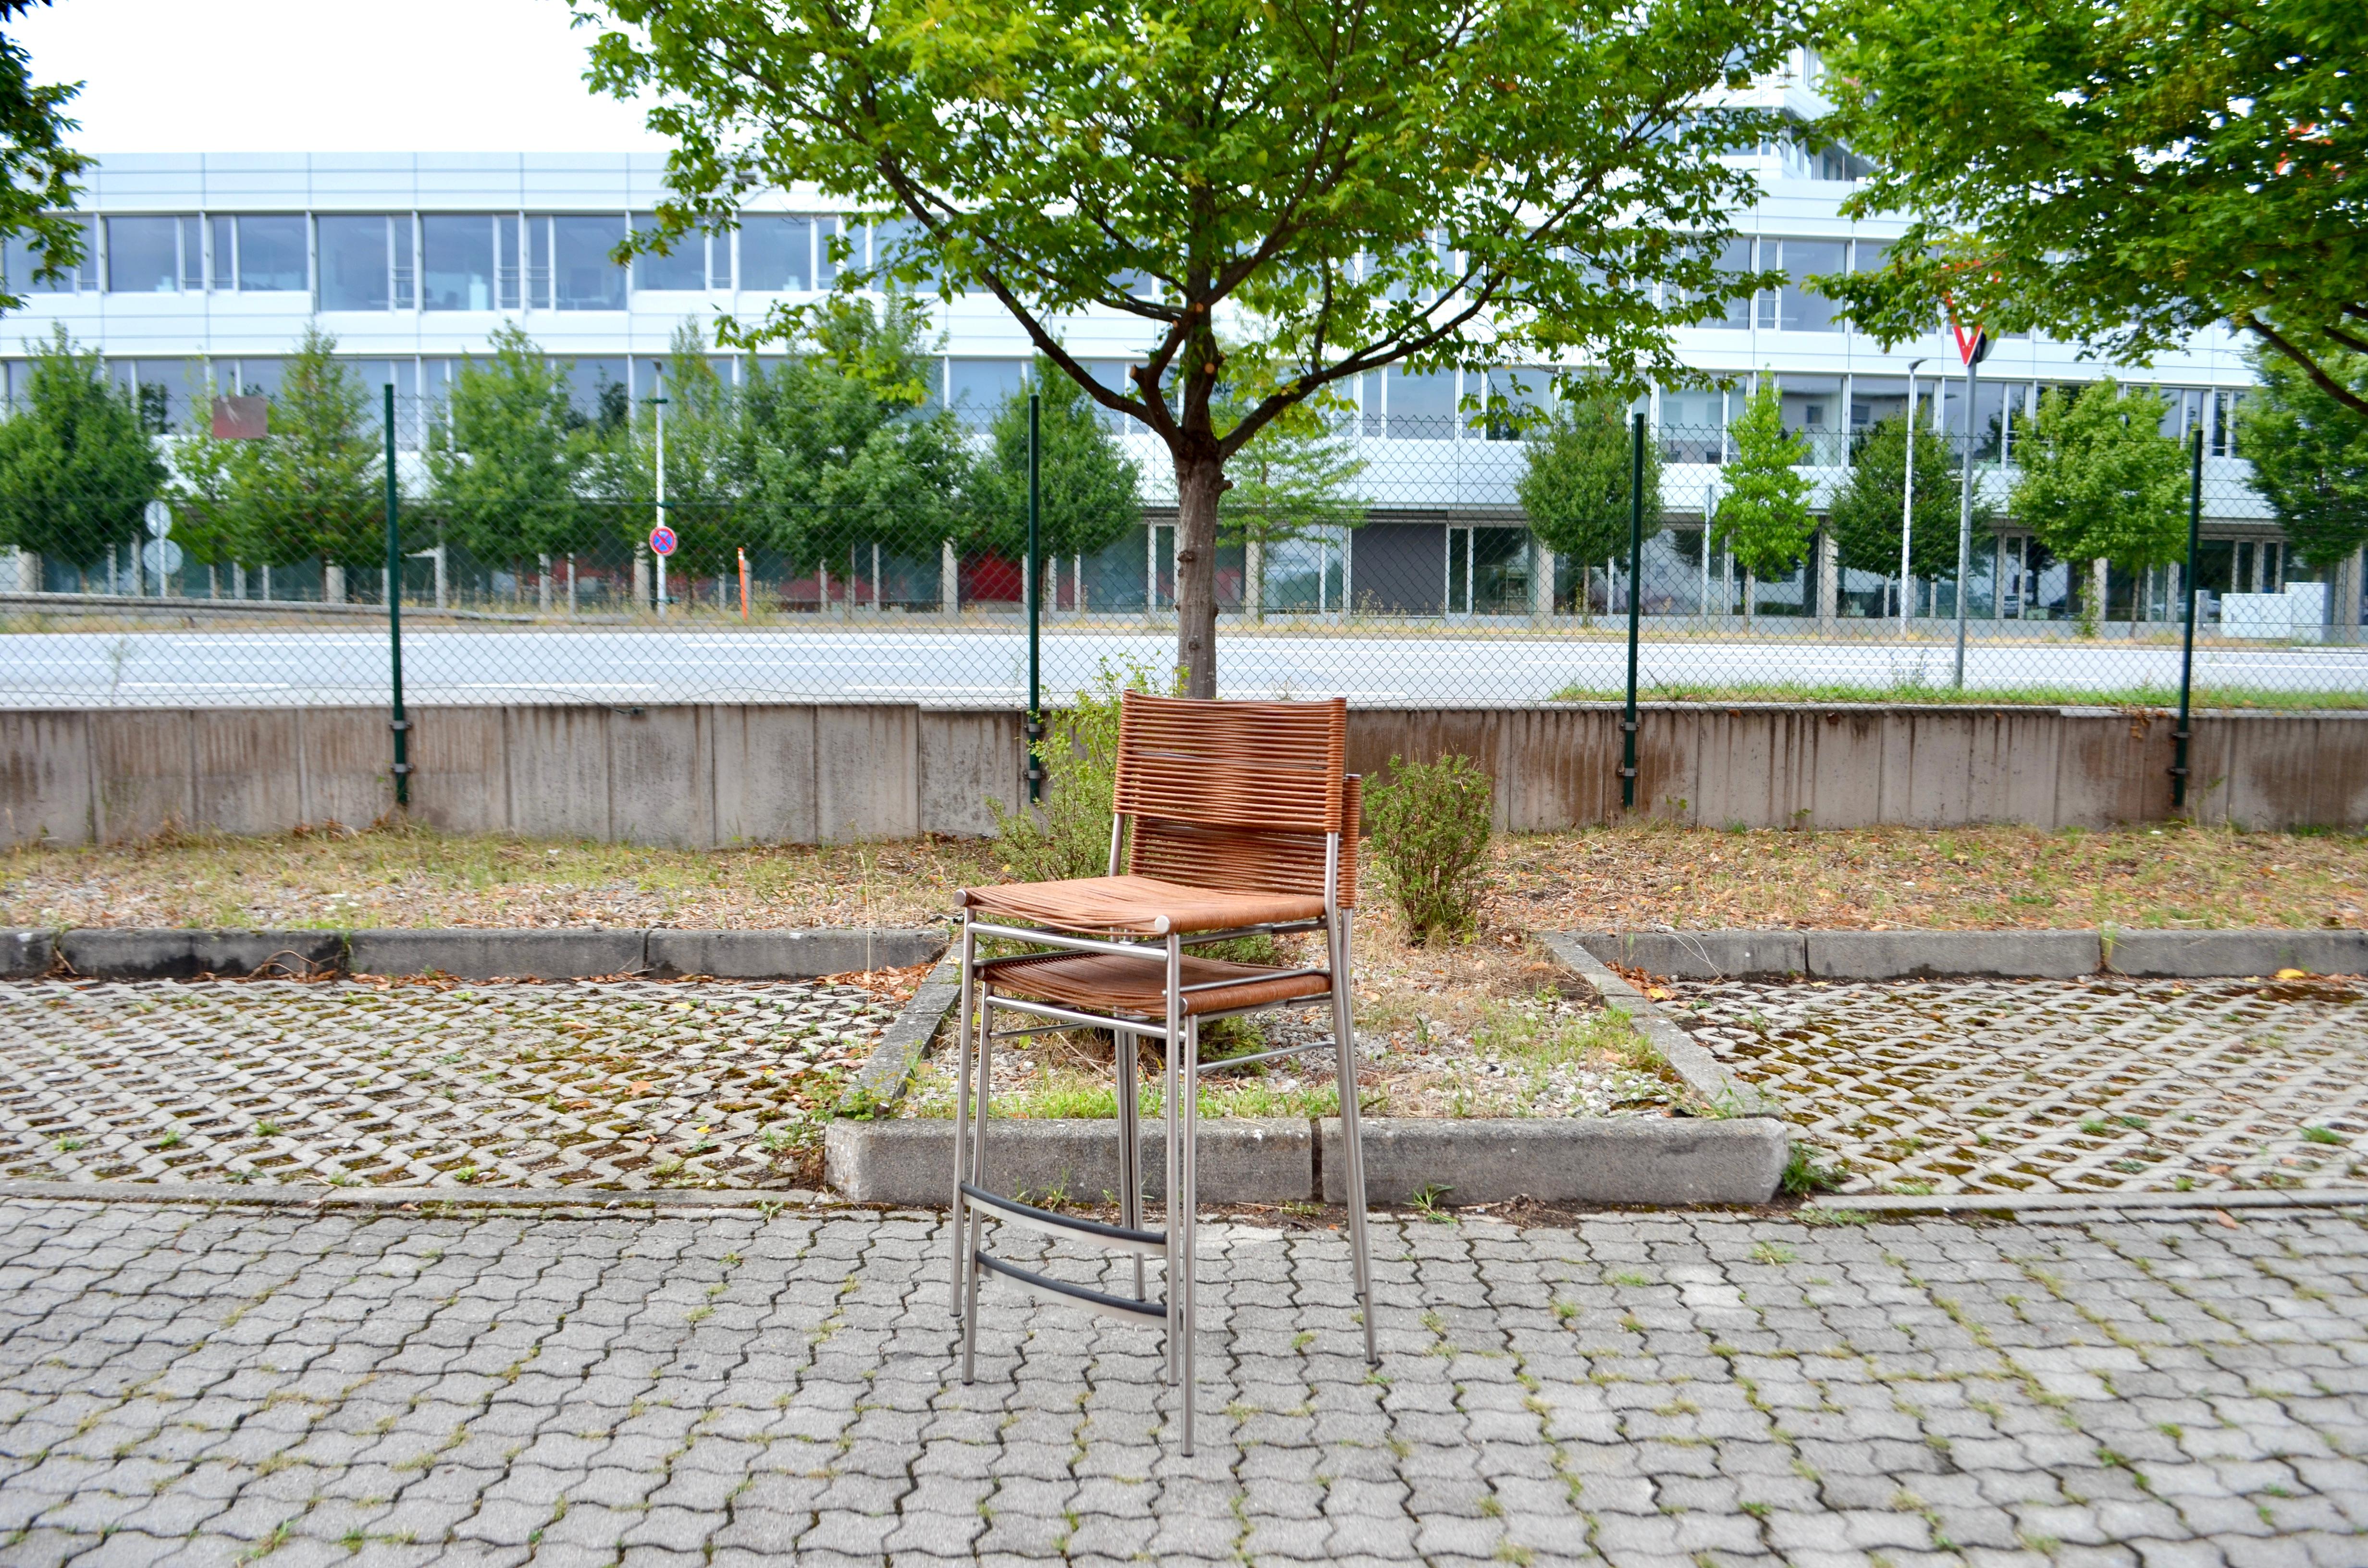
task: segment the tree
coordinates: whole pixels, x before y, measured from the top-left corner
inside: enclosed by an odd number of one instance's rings
[[[1634,442],[1628,402],[1600,389],[1587,389],[1559,404],[1528,437],[1525,470],[1516,494],[1538,539],[1548,548],[1585,565],[1625,560],[1632,526]],[[1656,442],[1646,440],[1644,450],[1643,513],[1647,538],[1660,530],[1660,455]],[[1581,614],[1588,612],[1585,585],[1579,591]]]
[[[1832,500],[1826,526],[1835,540],[1839,567],[1895,578],[1900,568],[1902,516],[1907,446],[1906,419],[1897,416],[1878,421],[1854,441],[1849,479]],[[1963,470],[1952,450],[1958,442],[1949,434],[1923,429],[1917,431],[1909,570],[1914,578],[1953,577],[1956,572]],[[1980,500],[1977,490],[1973,521],[1978,533],[1990,530],[1995,510]]]
[[[2160,432],[2164,407],[2157,394],[2143,387],[2123,388],[2109,378],[2075,392],[2065,389],[2049,390],[2019,450],[2021,475],[2012,495],[2012,512],[2056,556],[2066,561],[2104,561],[2134,574],[2181,559],[2185,548],[2189,481],[2187,460],[2178,440]],[[2132,621],[2138,619],[2144,595],[2133,595]]]
[[[2250,460],[2252,483],[2269,502],[2283,533],[2312,567],[2331,567],[2368,543],[2368,427],[2297,369],[2278,357],[2256,355],[2262,388],[2243,402],[2239,428],[2242,453]],[[2368,393],[2368,356],[2332,356],[2326,369],[2351,388]]]
[[[173,537],[192,562],[211,568],[269,562],[275,555],[270,541],[266,540],[254,504],[260,492],[256,475],[258,443],[248,439],[216,439],[208,419],[194,416],[171,443],[172,479],[168,492],[177,517]],[[210,376],[199,392],[199,406],[210,407],[217,390]],[[242,582],[233,578],[233,597],[240,597]]]
[[[589,77],[601,89],[663,99],[648,120],[673,146],[658,222],[622,248],[655,248],[729,212],[749,186],[810,186],[880,214],[878,254],[839,275],[843,291],[886,283],[992,294],[1045,355],[1100,405],[1150,430],[1168,449],[1178,503],[1178,659],[1196,697],[1215,692],[1215,542],[1228,463],[1284,412],[1393,362],[1429,369],[1581,351],[1618,380],[1679,373],[1668,329],[1713,318],[1763,279],[1718,271],[1730,211],[1754,199],[1755,177],[1723,158],[1774,127],[1767,111],[1703,104],[1776,65],[1802,32],[1801,0],[1585,0],[1577,6],[1535,0],[1076,0],[1051,9],[985,0],[888,0],[854,9],[818,0],[742,6],[715,0],[578,0],[580,17],[601,25]],[[1143,336],[1128,386],[1103,386],[1061,344],[1064,320],[1093,307],[1134,323]],[[740,330],[743,341],[795,333],[796,307]],[[1218,413],[1221,385],[1243,398],[1247,411],[1228,425]]]
[[[1252,617],[1263,620],[1266,606],[1266,552],[1270,546],[1310,538],[1331,540],[1365,521],[1366,506],[1354,489],[1367,464],[1336,422],[1356,413],[1344,400],[1316,400],[1297,403],[1269,421],[1228,463],[1228,483],[1219,504],[1219,541],[1245,545],[1246,596]],[[1218,417],[1230,426],[1249,413],[1249,401],[1227,384],[1218,390]]]
[[[27,394],[17,410],[0,423],[0,542],[80,568],[101,559],[110,545],[142,538],[144,506],[157,494],[166,472],[128,393],[108,376],[97,352],[80,352],[60,324],[49,342],[29,347]]]
[[[90,157],[67,148],[65,139],[79,124],[63,112],[83,84],[37,85],[32,82],[29,54],[17,40],[0,36],[0,234],[29,237],[29,248],[42,257],[35,276],[47,282],[68,277],[83,256],[85,233],[83,223],[57,210],[74,206],[76,178],[89,167]],[[0,0],[0,25],[22,16],[45,0]],[[24,302],[20,295],[0,288],[0,311],[20,309]],[[17,288],[33,279],[10,276],[4,282]]]
[[[2368,395],[2335,373],[2337,353],[2368,350],[2368,234],[2360,215],[2368,173],[2368,120],[2360,114],[2360,9],[2355,0],[1843,0],[1825,84],[1839,106],[1821,129],[1873,161],[1873,177],[1842,205],[1846,216],[1904,211],[1914,219],[1882,270],[1818,280],[1886,345],[1925,331],[1952,297],[1959,320],[2092,342],[2132,363],[2224,320],[2286,358],[2330,399],[2368,420]]]
[[[1713,543],[1730,551],[1747,572],[1746,624],[1755,613],[1757,580],[1789,573],[1802,556],[1815,528],[1806,502],[1811,483],[1797,467],[1808,460],[1808,443],[1782,428],[1781,399],[1774,376],[1764,373],[1743,415],[1730,428],[1736,454],[1722,471],[1723,493],[1713,517]]]
[[[799,351],[768,374],[753,372],[743,395],[751,524],[762,540],[786,556],[796,571],[847,570],[849,550],[874,541],[910,555],[923,555],[964,533],[969,522],[962,506],[972,461],[951,413],[926,414],[936,341],[928,334],[924,312],[909,298],[893,298],[875,312],[870,301],[837,301],[816,317]]]
[[[380,478],[380,440],[364,415],[364,393],[353,369],[334,356],[337,341],[314,324],[308,324],[293,355],[284,364],[279,390],[271,399],[268,436],[254,443],[254,458],[238,468],[245,487],[243,505],[255,534],[265,542],[265,562],[318,558],[323,564],[324,598],[342,601],[346,568],[384,564],[384,517]]]
[[[568,555],[590,549],[606,531],[585,493],[588,475],[599,452],[599,433],[573,409],[568,367],[549,360],[522,329],[507,324],[494,334],[488,360],[463,360],[441,417],[428,431],[425,459],[430,483],[428,501],[453,538],[481,562]]]
[[[1143,520],[1138,472],[1103,425],[1096,407],[1077,385],[1040,357],[1030,383],[1004,398],[990,425],[988,456],[973,472],[970,492],[976,519],[973,543],[1016,560],[1025,550],[1028,490],[1029,399],[1032,392],[1039,399],[1039,546],[1046,558],[1097,553]]]

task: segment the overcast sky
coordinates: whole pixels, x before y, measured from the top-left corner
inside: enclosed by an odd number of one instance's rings
[[[589,34],[571,28],[564,0],[62,0],[23,17],[8,29],[30,51],[36,82],[85,81],[69,110],[84,126],[72,143],[85,152],[419,151],[621,151],[662,149],[633,108],[592,94],[581,80]]]

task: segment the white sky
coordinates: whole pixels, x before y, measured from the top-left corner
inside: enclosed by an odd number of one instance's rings
[[[69,111],[83,123],[72,144],[89,153],[467,151],[663,151],[664,144],[643,128],[639,109],[593,94],[582,80],[590,31],[571,29],[567,0],[55,0],[8,28],[30,52],[36,82],[85,81]]]

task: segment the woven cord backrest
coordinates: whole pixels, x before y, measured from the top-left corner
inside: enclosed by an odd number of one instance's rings
[[[1350,774],[1342,781],[1343,820],[1338,872],[1338,906],[1343,909],[1354,909],[1357,900],[1361,815],[1361,778]]]
[[[1346,710],[1343,699],[1321,703],[1231,703],[1147,697],[1133,692],[1124,694],[1115,793],[1116,810],[1133,818],[1128,863],[1130,871],[1190,885],[1230,890],[1323,894],[1326,834],[1354,830],[1354,790],[1344,788]],[[1342,886],[1353,889],[1353,846],[1344,846]]]

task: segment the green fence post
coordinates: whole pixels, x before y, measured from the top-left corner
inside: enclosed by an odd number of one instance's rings
[[[2195,565],[2200,528],[2201,486],[2203,465],[2203,431],[2200,424],[2192,433],[2190,515],[2186,551],[2182,573],[2184,626],[2179,715],[2174,735],[2175,758],[2171,768],[2173,810],[2185,808],[2189,778],[2192,681],[2197,600]]]
[[[1041,629],[1042,567],[1040,531],[1041,511],[1040,396],[1032,392],[1029,396],[1028,494],[1026,549],[1027,566],[1028,693],[1026,723],[1029,797],[1031,802],[1042,801],[1045,772],[1040,748],[1043,733],[1041,708]]]
[[[404,708],[400,606],[403,562],[399,536],[399,513],[395,430],[395,389],[392,382],[383,387],[386,595],[390,636],[392,716],[393,758],[392,767],[397,808],[407,810],[410,801],[408,782],[412,768],[408,759],[407,737],[410,726]]]
[[[1641,411],[1633,415],[1630,564],[1626,694],[1623,725],[1623,758],[1621,772],[1623,810],[1635,805],[1637,772],[1637,726],[1638,653],[1641,606],[1642,489],[1645,415]]]

